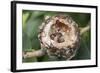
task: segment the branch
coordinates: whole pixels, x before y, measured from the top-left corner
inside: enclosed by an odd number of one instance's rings
[[[80,35],[84,34],[86,32],[90,29],[90,24],[87,25],[87,26],[80,29]]]
[[[23,52],[23,58],[27,58],[34,57],[40,57],[46,54],[45,53],[44,51],[40,49],[40,50],[29,52],[25,52],[27,53]]]

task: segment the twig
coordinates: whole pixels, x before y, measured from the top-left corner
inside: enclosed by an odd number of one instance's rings
[[[23,52],[23,58],[27,58],[34,57],[39,57],[45,55],[45,52],[44,51],[40,49],[40,50],[29,52],[25,52],[27,53]]]
[[[90,25],[85,26],[87,27],[81,28],[80,32],[80,36],[81,35],[86,32],[90,29]]]
[[[81,28],[80,31],[80,35],[84,34],[86,32],[90,29],[90,21],[89,21],[86,27]]]

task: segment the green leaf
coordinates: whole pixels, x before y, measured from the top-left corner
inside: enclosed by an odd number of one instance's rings
[[[25,32],[23,32],[22,37],[23,38],[22,41],[22,45],[23,51],[26,49],[28,49],[32,48],[30,39],[29,38]]]
[[[22,16],[23,21],[22,19],[22,24],[23,30],[25,28],[26,24],[27,21],[29,16],[30,16],[30,13],[23,13]]]
[[[77,52],[77,54],[74,59],[83,60],[90,59],[91,58],[91,54],[90,41],[90,31],[89,31],[85,33],[81,36],[81,42],[80,40],[81,44],[80,42],[80,47]]]

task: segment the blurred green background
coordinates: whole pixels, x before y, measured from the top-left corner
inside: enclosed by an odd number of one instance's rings
[[[37,11],[27,10],[23,10],[22,13],[22,50],[25,51],[29,51],[41,49],[39,40],[38,39],[38,30],[39,32],[38,28],[44,20],[44,17],[48,15],[51,16],[56,15],[60,13],[61,14],[66,14],[72,17],[74,21],[78,24],[78,26],[82,28],[83,27],[84,27],[88,25],[88,22],[90,22],[91,14],[87,13],[80,13],[66,12],[67,13],[63,12],[58,12],[42,11]],[[74,60],[84,60],[89,59],[91,58],[91,54],[90,50],[91,52],[90,45],[90,30],[86,32],[82,35],[81,36],[80,47],[77,52],[76,56],[73,58],[71,59]],[[49,57],[46,55],[41,57],[35,58],[37,57],[31,58],[23,59],[23,62],[40,62],[49,61]]]

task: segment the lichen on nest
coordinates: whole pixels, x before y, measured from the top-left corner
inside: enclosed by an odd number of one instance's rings
[[[40,31],[38,35],[38,37],[40,41],[41,45],[41,49],[45,50],[48,55],[48,56],[53,57],[62,58],[68,60],[73,58],[74,57],[79,46],[80,37],[79,33],[80,34],[79,30],[78,25],[70,16],[62,14],[60,14],[58,15],[53,16],[49,17],[51,16],[46,16],[44,21],[40,27],[40,29],[39,27]]]

